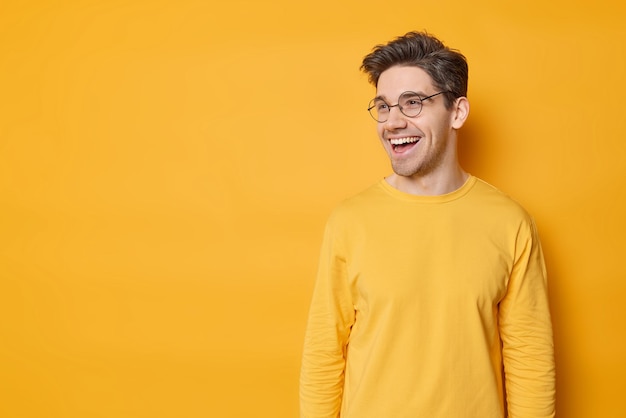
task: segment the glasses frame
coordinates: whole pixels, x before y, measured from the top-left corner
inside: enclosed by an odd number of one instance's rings
[[[377,99],[375,98],[370,101],[371,106],[367,109],[369,114],[373,119],[379,123],[383,123],[387,121],[391,112],[391,108],[397,107],[403,115],[410,118],[414,118],[420,115],[423,108],[423,102],[441,94],[447,93],[451,93],[451,91],[441,91],[425,97],[420,97],[418,93],[411,91],[404,91],[398,98],[398,102],[394,105],[390,105],[383,101],[388,106],[389,110],[389,115],[384,120],[380,120],[375,117],[372,111],[376,106],[375,104],[371,104]],[[417,114],[413,115],[407,115],[400,104],[400,98],[407,94],[411,94],[415,96],[420,102],[420,108]]]

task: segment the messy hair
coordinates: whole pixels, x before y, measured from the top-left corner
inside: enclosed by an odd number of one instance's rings
[[[373,48],[372,52],[365,56],[360,69],[366,73],[371,84],[377,86],[380,75],[386,70],[394,66],[413,66],[418,67],[425,71],[431,78],[435,87],[441,91],[445,91],[445,101],[446,107],[450,108],[455,98],[467,96],[468,68],[466,58],[458,51],[447,47],[437,38],[425,32],[414,32],[398,37],[384,45],[378,45]]]

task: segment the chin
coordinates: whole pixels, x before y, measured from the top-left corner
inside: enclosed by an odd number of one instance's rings
[[[421,170],[414,170],[399,168],[401,169],[395,168],[393,168],[394,173],[399,176],[406,177],[420,176],[421,172]]]
[[[403,164],[396,164],[392,163],[392,168],[395,174],[405,177],[410,177],[415,175],[419,175],[422,170],[423,172],[423,167],[413,165],[411,166]]]

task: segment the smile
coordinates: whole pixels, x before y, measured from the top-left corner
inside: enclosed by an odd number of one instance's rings
[[[398,138],[390,139],[390,143],[393,145],[400,145],[405,144],[418,142],[420,138],[416,137],[406,137],[402,138]]]
[[[413,145],[419,142],[420,138],[416,136],[409,136],[411,137],[393,138],[389,140],[391,145],[394,152],[401,153],[408,150],[408,149],[413,147]]]

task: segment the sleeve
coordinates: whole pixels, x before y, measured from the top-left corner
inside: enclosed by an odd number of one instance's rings
[[[339,418],[343,392],[346,350],[351,328],[355,320],[355,312],[347,276],[346,261],[331,218],[326,227],[315,286],[310,309],[304,345],[300,381],[300,410],[301,418]]]
[[[518,234],[516,244],[516,256],[508,284],[507,293],[499,307],[499,324],[501,338],[508,412],[509,418],[546,418],[555,416],[555,369],[552,327],[548,302],[546,271],[541,247],[534,222],[530,220],[522,226]]]

